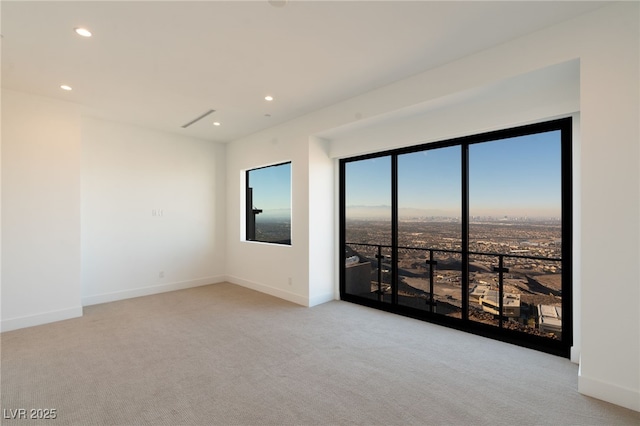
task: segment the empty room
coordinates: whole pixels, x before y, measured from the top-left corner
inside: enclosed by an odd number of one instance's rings
[[[603,1],[258,1],[3,1],[0,5],[1,80],[0,423],[89,425],[434,424],[639,424],[640,408],[640,3]]]

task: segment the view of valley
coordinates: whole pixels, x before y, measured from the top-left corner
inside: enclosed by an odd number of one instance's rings
[[[500,326],[499,273],[495,271],[502,256],[503,280],[502,327],[559,339],[562,331],[561,222],[556,219],[498,218],[472,218],[469,225],[469,320]],[[462,314],[462,255],[461,222],[455,218],[407,218],[398,222],[398,304],[459,318]],[[387,302],[391,302],[391,221],[370,218],[346,220],[347,293]],[[384,256],[379,263],[378,255]]]

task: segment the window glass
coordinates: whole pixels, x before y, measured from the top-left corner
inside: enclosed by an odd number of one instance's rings
[[[246,240],[291,245],[291,162],[285,163],[250,170],[246,171]]]
[[[571,118],[546,122],[341,160],[341,242],[343,246],[340,291],[343,299],[427,320],[566,356],[572,344],[571,202]]]
[[[460,318],[462,309],[461,251],[461,173],[460,146],[453,146],[398,155],[398,304],[453,317]]]
[[[362,297],[387,303],[391,301],[391,239],[392,229],[391,202],[391,157],[379,157],[348,163],[345,168],[345,216],[346,248],[346,292]]]
[[[469,301],[469,320],[555,339],[562,337],[562,262],[558,259],[562,258],[561,147],[561,132],[556,130],[469,145],[469,239],[470,261],[469,282],[472,296]]]

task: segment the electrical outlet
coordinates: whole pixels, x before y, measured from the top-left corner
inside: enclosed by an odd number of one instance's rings
[[[164,271],[160,271],[159,274],[159,278],[164,278],[165,274],[164,276]]]
[[[288,279],[288,285],[291,286],[292,286],[292,279],[290,276]]]

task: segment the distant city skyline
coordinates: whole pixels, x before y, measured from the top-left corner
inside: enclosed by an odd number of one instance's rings
[[[469,145],[469,216],[518,217],[561,217],[561,169],[560,130]],[[398,193],[399,215],[461,217],[461,146],[454,146],[398,156]],[[347,217],[370,217],[390,215],[391,185],[391,156],[346,163],[346,185]]]
[[[553,209],[546,211],[542,209],[537,209],[533,215],[524,209],[520,210],[513,209],[504,214],[498,214],[479,211],[479,213],[469,215],[470,219],[492,218],[496,220],[507,219],[522,219],[526,218],[531,219],[560,219],[560,215]],[[377,219],[386,217],[391,218],[391,205],[383,205],[379,206],[346,206],[346,219]],[[440,218],[449,220],[462,217],[459,212],[442,210],[407,208],[399,208],[399,219],[403,220],[420,218],[431,219],[435,219]]]

